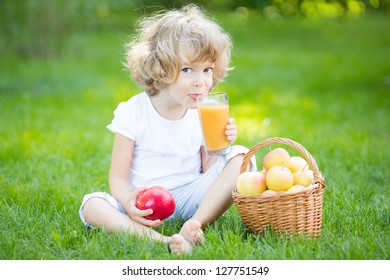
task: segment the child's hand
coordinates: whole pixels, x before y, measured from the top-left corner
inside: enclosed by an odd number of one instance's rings
[[[136,200],[139,194],[147,188],[145,187],[141,187],[143,188],[138,188],[133,191],[131,196],[127,204],[128,206],[126,210],[131,219],[139,223],[149,227],[156,227],[161,225],[162,221],[158,219],[159,220],[149,220],[144,217],[150,215],[154,212],[153,211],[152,209],[141,210],[136,207]]]
[[[227,136],[227,140],[230,141],[231,144],[236,140],[237,136],[237,131],[235,123],[234,125],[235,120],[232,118],[231,117],[228,121],[228,126],[227,124],[225,133]]]

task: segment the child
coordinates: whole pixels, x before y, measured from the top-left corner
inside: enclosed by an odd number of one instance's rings
[[[192,251],[194,245],[201,244],[205,239],[202,229],[222,215],[232,204],[232,194],[239,172],[243,156],[249,150],[242,146],[232,146],[229,152],[221,156],[208,156],[202,143],[202,134],[196,106],[196,97],[203,95],[207,95],[216,84],[224,78],[229,70],[231,43],[230,37],[213,21],[207,18],[197,6],[189,5],[179,10],[175,10],[144,19],[140,25],[140,38],[127,45],[127,62],[134,79],[145,91],[119,104],[114,113],[114,119],[106,128],[115,133],[109,177],[110,195],[106,193],[92,193],[85,196],[80,209],[80,217],[86,226],[94,228],[103,228],[110,232],[127,231],[131,234],[148,236],[153,240],[169,243],[170,250],[175,254],[188,253]],[[162,224],[161,220],[148,220],[144,217],[154,212],[150,209],[140,210],[135,207],[136,196],[145,189],[154,185],[161,185],[168,189],[175,198],[176,210],[169,219],[181,218],[185,221],[179,233],[172,236],[164,236],[152,229]],[[237,133],[233,118],[226,125],[226,137],[232,144],[236,139]],[[256,161],[252,158],[251,168],[256,169]]]

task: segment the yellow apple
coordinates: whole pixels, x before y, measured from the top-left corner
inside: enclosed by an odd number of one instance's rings
[[[273,195],[277,194],[277,192],[273,190],[268,189],[264,191],[261,195],[265,197],[275,196]]]
[[[290,158],[290,170],[294,173],[298,171],[309,170],[309,166],[306,160],[303,158],[299,156],[294,156]]]
[[[267,171],[266,180],[266,184],[269,189],[277,191],[285,191],[290,188],[293,184],[293,175],[290,169],[284,166],[273,166]]]
[[[266,189],[265,177],[262,173],[257,171],[255,172],[251,172],[247,171],[249,172],[244,172],[240,174],[237,180],[237,189],[238,193],[243,194],[259,194],[265,191]]]
[[[290,156],[288,152],[288,151],[282,148],[277,148],[273,150],[272,150],[265,155],[263,159],[263,165],[266,170],[268,170],[272,167],[275,166],[282,166],[289,167],[290,165]]]
[[[305,187],[306,187],[312,184],[314,180],[314,178],[313,171],[309,170],[306,170],[302,171],[298,171],[294,173],[293,172],[293,177],[294,185],[301,185]]]
[[[294,185],[288,189],[287,192],[288,193],[295,193],[303,190],[306,189],[304,186],[300,185]]]

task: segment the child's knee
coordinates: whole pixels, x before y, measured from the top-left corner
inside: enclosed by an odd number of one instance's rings
[[[245,170],[247,171],[251,170],[252,171],[256,171],[257,169],[256,159],[254,155],[247,159],[245,159],[249,162],[245,163],[243,161],[249,150],[247,147],[240,145],[232,145],[229,154],[226,155],[226,157],[229,161],[233,159],[236,159],[233,161],[239,162],[239,167],[241,170],[241,166],[243,163],[246,167]]]
[[[84,202],[82,207],[81,211],[85,217],[85,214],[88,214],[95,206],[97,204],[104,199],[101,198],[99,197],[92,197],[90,198]]]

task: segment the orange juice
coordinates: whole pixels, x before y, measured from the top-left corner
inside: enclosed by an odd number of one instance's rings
[[[228,104],[220,103],[210,104],[202,103],[198,104],[198,108],[204,139],[207,151],[211,155],[216,154],[220,154],[220,152],[225,150],[230,144],[225,133],[228,122],[229,114],[229,108]]]

